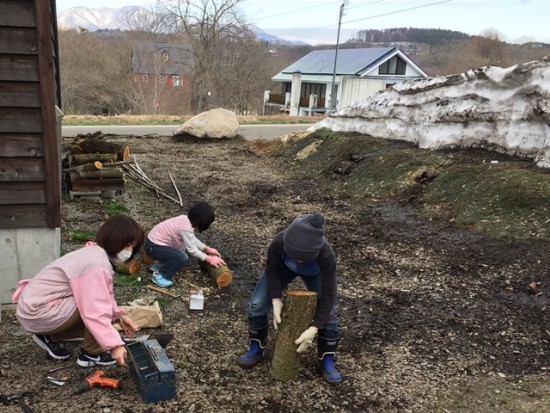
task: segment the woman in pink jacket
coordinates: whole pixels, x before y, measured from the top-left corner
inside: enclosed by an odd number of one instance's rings
[[[129,260],[141,247],[144,237],[143,229],[129,216],[119,215],[108,219],[99,229],[93,242],[88,242],[85,247],[65,255],[44,268],[31,279],[21,281],[11,300],[17,304],[16,315],[23,328],[31,334],[34,341],[52,357],[56,359],[66,359],[71,355],[61,340],[80,337],[84,338],[77,364],[82,367],[104,366],[114,364],[125,365],[126,351],[123,340],[113,324],[118,323],[126,335],[132,335],[138,327],[116,303],[113,291],[113,277],[115,264]]]

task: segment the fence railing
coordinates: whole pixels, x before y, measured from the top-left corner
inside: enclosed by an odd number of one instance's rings
[[[285,105],[285,94],[279,94],[269,93],[269,99],[267,103]],[[300,97],[299,102],[299,107],[303,107],[308,108],[310,99],[309,97]],[[325,98],[317,98],[317,108],[325,108]]]

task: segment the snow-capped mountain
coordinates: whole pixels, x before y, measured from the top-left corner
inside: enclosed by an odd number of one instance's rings
[[[85,29],[89,31],[106,30],[133,30],[147,28],[155,19],[155,14],[144,8],[137,6],[127,6],[120,8],[98,8],[76,7],[64,10],[58,13],[57,21],[59,30],[74,29]]]
[[[147,30],[154,24],[155,18],[155,14],[151,11],[139,6],[127,6],[120,8],[99,8],[77,7],[64,10],[58,13],[57,20],[59,29],[64,30],[73,29],[93,31],[104,30]],[[266,32],[255,26],[251,27],[257,38],[263,41],[274,44],[291,45],[306,45],[305,42],[290,40],[286,40]]]

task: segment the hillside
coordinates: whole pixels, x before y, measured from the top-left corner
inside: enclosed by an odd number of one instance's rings
[[[448,45],[453,43],[470,39],[472,36],[461,32],[448,30],[438,29],[406,28],[391,28],[384,30],[378,30],[372,29],[359,31],[356,36],[355,40],[360,42],[378,44],[408,44],[412,43],[421,44],[426,44],[432,46],[437,46]]]

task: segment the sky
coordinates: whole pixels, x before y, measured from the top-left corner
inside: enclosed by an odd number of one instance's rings
[[[243,0],[241,4],[243,12],[247,20],[269,33],[291,40],[301,40],[311,44],[344,42],[355,35],[359,30],[393,28],[398,27],[437,28],[464,32],[471,35],[481,34],[489,30],[497,32],[502,40],[509,42],[541,41],[550,43],[550,32],[547,28],[550,14],[550,0],[324,0]],[[95,0],[91,4],[84,0],[56,0],[58,12],[71,7],[79,7],[98,8],[103,7],[116,8],[131,5],[138,5],[150,9],[155,5],[155,0]],[[345,4],[340,27],[340,38],[338,39],[339,14],[344,1]]]

